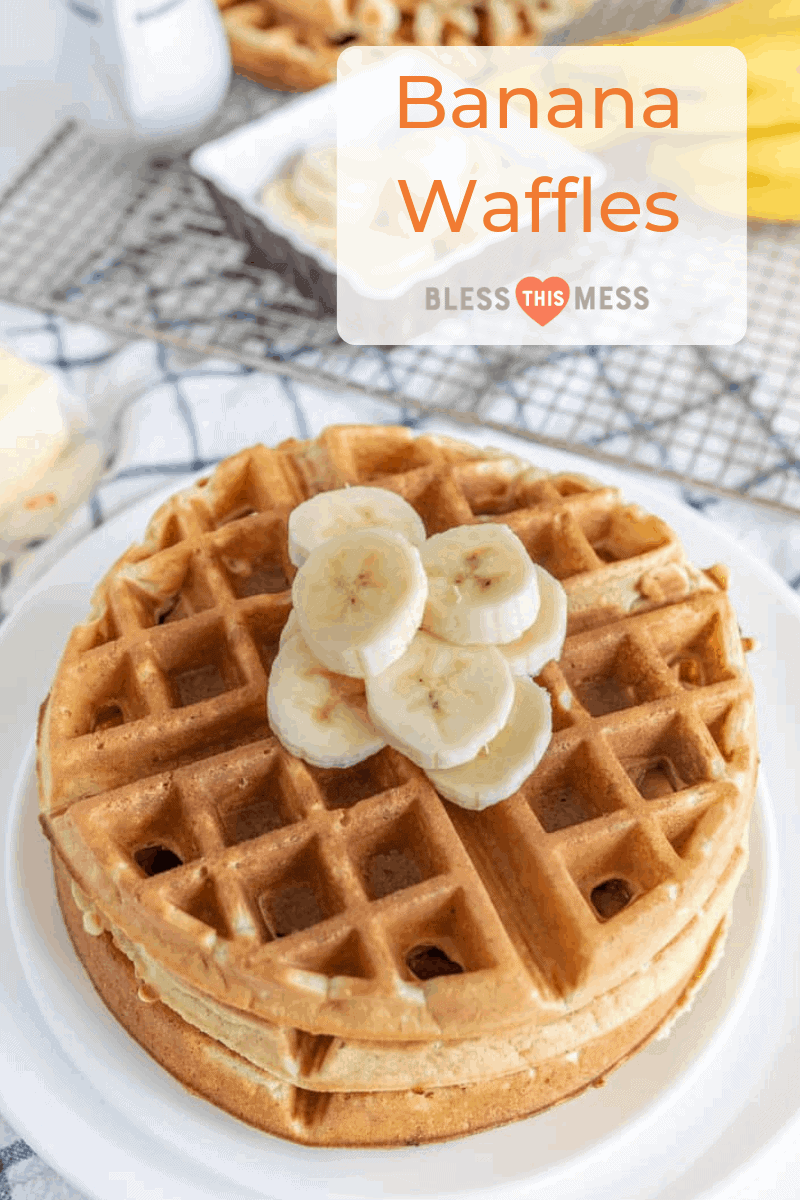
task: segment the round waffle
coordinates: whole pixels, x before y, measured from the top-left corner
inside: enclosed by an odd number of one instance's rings
[[[93,964],[107,952],[86,950],[84,943],[88,935],[110,940],[131,962],[137,983],[137,993],[146,1004],[157,998],[190,1025],[276,1079],[312,1092],[391,1091],[435,1088],[479,1082],[518,1073],[566,1055],[568,1062],[582,1054],[587,1044],[616,1034],[651,1005],[653,997],[671,993],[685,976],[687,963],[700,963],[715,932],[725,920],[747,859],[744,847],[735,854],[715,893],[679,936],[630,978],[583,1008],[545,1023],[526,1023],[507,1031],[464,1040],[407,1042],[351,1041],[270,1024],[248,1013],[219,1004],[169,974],[99,915],[59,862],[55,863],[61,893],[67,887],[71,904],[62,899],[62,907],[74,905],[82,915],[81,953],[102,996],[106,989]]]
[[[725,931],[725,923],[718,924],[694,968],[635,1016],[612,1031],[589,1039],[580,1052],[561,1054],[499,1078],[488,1078],[464,1085],[385,1091],[323,1092],[281,1081],[188,1024],[161,1002],[141,1003],[132,965],[106,932],[93,938],[85,930],[80,911],[71,898],[69,876],[61,864],[55,864],[59,900],[73,944],[107,1007],[142,1047],[190,1091],[261,1130],[300,1143],[317,1146],[392,1147],[445,1140],[474,1133],[529,1116],[580,1094],[589,1086],[600,1086],[610,1072],[665,1031],[688,1004],[718,955]]]
[[[545,36],[581,14],[586,5],[579,0],[490,0],[479,5],[449,0],[325,0],[324,4],[311,0],[219,0],[236,72],[274,89],[301,92],[336,80],[338,55],[344,46],[396,46],[457,45],[510,46],[539,44]]]
[[[400,429],[347,427],[328,430],[315,441],[240,453],[157,512],[142,544],[129,549],[97,589],[89,619],[71,636],[40,719],[39,762],[43,827],[78,886],[106,923],[163,970],[211,1001],[279,1026],[352,1042],[409,1042],[464,1039],[523,1025],[542,1026],[581,1010],[640,972],[702,912],[741,853],[757,773],[752,691],[722,572],[694,569],[668,526],[606,489],[574,475],[545,476],[520,460]],[[551,695],[555,735],[541,765],[512,798],[479,814],[443,803],[423,773],[391,748],[346,771],[310,768],[284,750],[268,730],[265,707],[266,680],[290,606],[286,524],[291,508],[318,491],[349,484],[375,483],[404,495],[432,533],[479,520],[504,521],[518,534],[533,558],[564,582],[571,621],[562,657],[538,677]],[[374,862],[399,857],[407,867],[377,888]]]

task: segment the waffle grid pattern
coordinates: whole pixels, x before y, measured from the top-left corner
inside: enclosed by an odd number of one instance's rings
[[[335,81],[339,51],[342,46],[537,45],[548,35],[579,16],[583,6],[563,0],[492,0],[480,5],[449,0],[400,0],[358,0],[348,5],[333,3],[313,5],[262,0],[218,0],[231,45],[234,68],[244,76],[279,90],[303,90]]]
[[[287,508],[314,489],[309,480],[364,482],[376,478],[375,431],[330,431],[321,461],[300,444],[275,452],[247,451],[155,516],[145,546],[133,549],[108,586],[109,608],[73,634],[75,654],[56,685],[65,695],[77,687],[86,703],[63,714],[55,691],[50,736],[59,753],[50,822],[57,843],[67,825],[102,863],[103,873],[180,947],[199,946],[255,985],[266,978],[295,993],[294,1024],[316,1027],[302,994],[339,1001],[339,1013],[325,1033],[370,1036],[343,1003],[382,994],[401,1010],[418,1006],[429,975],[436,977],[426,999],[443,1021],[495,1002],[506,1023],[535,998],[547,1006],[625,974],[629,935],[654,953],[687,922],[687,905],[702,903],[737,842],[743,820],[728,770],[747,771],[728,732],[743,721],[742,651],[727,627],[727,601],[709,584],[685,600],[620,620],[605,618],[568,638],[560,666],[548,665],[541,680],[551,693],[556,733],[545,761],[515,798],[481,816],[443,805],[422,773],[392,749],[343,772],[312,769],[285,752],[269,733],[264,708],[267,673],[291,604],[289,590],[263,591],[294,574],[285,552]],[[575,595],[618,568],[636,579],[675,545],[638,514],[623,541],[609,533],[622,510],[616,493],[569,476],[517,478],[508,460],[459,461],[451,444],[398,431],[382,435],[383,467],[405,473],[376,476],[437,521],[427,532],[480,518],[509,521],[536,547],[549,547],[549,566]],[[148,877],[146,856],[155,847],[174,855],[173,868]],[[449,966],[430,969],[430,946]],[[269,495],[280,507],[260,512]],[[259,492],[257,477],[274,485]]]

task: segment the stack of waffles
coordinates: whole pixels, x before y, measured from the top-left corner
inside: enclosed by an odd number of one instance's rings
[[[538,44],[549,34],[575,18],[587,5],[579,0],[441,0],[218,0],[231,46],[235,71],[278,90],[303,91],[335,80],[339,50],[346,46],[513,46]]]
[[[744,869],[757,762],[752,690],[722,568],[694,568],[670,527],[606,488],[573,474],[548,475],[512,456],[398,428],[329,428],[317,440],[243,451],[166,504],[97,588],[89,618],[72,633],[39,721],[41,823],[51,843],[60,902],[73,942],[103,1000],[132,1035],[187,1088],[264,1131],[312,1145],[393,1146],[457,1137],[530,1114],[581,1092],[672,1024],[719,955],[735,888]],[[283,749],[268,725],[265,699],[271,665],[292,604],[286,521],[292,509],[318,491],[370,483],[397,492],[417,510],[429,536],[457,525],[502,521],[518,535],[533,559],[562,581],[570,606],[564,653],[537,677],[550,696],[554,734],[541,763],[512,797],[479,813],[443,801],[423,771],[390,747],[345,770],[310,766]]]

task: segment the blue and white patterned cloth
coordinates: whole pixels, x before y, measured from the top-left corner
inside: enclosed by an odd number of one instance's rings
[[[44,1163],[0,1116],[0,1200],[83,1200],[82,1195]]]
[[[79,394],[91,383],[96,389],[88,404],[98,425],[108,425],[106,406],[116,402],[119,433],[108,436],[117,445],[113,466],[90,499],[49,543],[29,548],[13,569],[8,563],[0,576],[0,607],[7,612],[41,573],[89,531],[139,497],[187,474],[259,440],[271,445],[289,436],[310,437],[328,424],[348,422],[405,423],[424,429],[431,419],[408,417],[398,405],[308,387],[220,360],[196,361],[153,342],[122,343],[90,327],[70,325],[61,319],[0,304],[0,339],[19,353],[62,373],[69,388]],[[770,563],[795,589],[800,589],[800,519],[742,502],[721,500],[653,481],[672,495],[678,494],[734,532],[739,542]],[[9,1125],[0,1118],[0,1200],[80,1200],[79,1194],[39,1159]],[[587,473],[603,472],[587,461]],[[745,1193],[735,1193],[729,1200],[744,1200]]]
[[[288,437],[310,438],[328,424],[352,422],[403,423],[422,430],[438,419],[412,416],[397,403],[308,386],[219,359],[197,359],[153,341],[124,342],[91,327],[0,304],[0,339],[21,355],[61,372],[68,387],[79,395],[92,388],[88,401],[91,418],[102,428],[114,456],[112,467],[89,500],[50,543],[32,548],[12,567],[0,568],[0,613],[7,612],[41,572],[90,530],[137,498],[193,470],[201,469],[257,441],[272,445]],[[734,531],[738,540],[776,569],[794,589],[800,589],[800,518],[741,501],[725,500],[654,479],[648,482],[684,500]],[[602,467],[587,460],[587,474],[602,473]],[[487,430],[481,439],[489,443],[497,435]]]

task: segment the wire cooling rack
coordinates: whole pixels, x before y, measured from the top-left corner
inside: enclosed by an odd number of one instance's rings
[[[351,347],[339,340],[333,318],[322,319],[280,274],[250,264],[247,245],[228,236],[203,183],[189,172],[185,159],[152,158],[136,166],[97,145],[77,125],[66,123],[0,197],[0,299],[90,324],[126,337],[143,336],[308,383],[369,394],[401,404],[407,413],[434,412],[625,466],[634,466],[721,494],[735,493],[774,507],[800,512],[800,232],[790,227],[762,225],[751,230],[749,248],[750,309],[747,337],[734,347]],[[286,98],[237,78],[213,136],[255,117]]]

